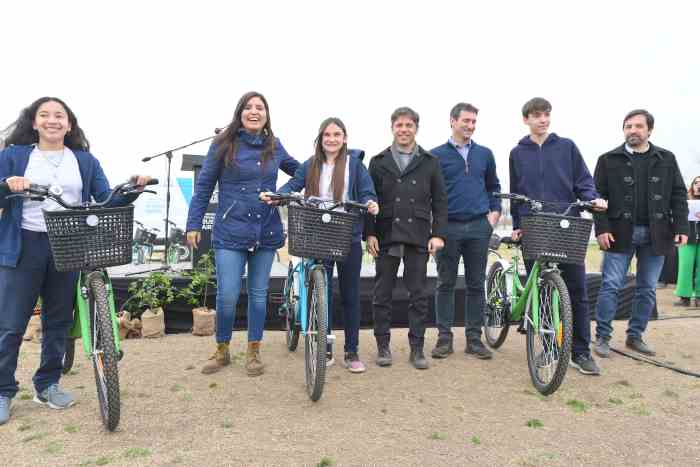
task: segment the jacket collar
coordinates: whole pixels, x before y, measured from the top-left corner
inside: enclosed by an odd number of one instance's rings
[[[625,143],[624,143],[612,150],[609,154],[614,155],[622,155],[629,158],[633,156],[626,151]],[[650,147],[649,151],[651,156],[655,156],[660,160],[664,158],[664,155],[660,148],[654,145],[650,141]]]
[[[403,173],[399,169],[395,162],[391,152],[391,146],[388,147],[383,151],[376,156],[382,159],[382,163],[384,167],[392,171],[395,175],[400,176],[413,170],[427,157],[434,157],[433,155],[425,150],[419,145],[416,157],[408,165]]]

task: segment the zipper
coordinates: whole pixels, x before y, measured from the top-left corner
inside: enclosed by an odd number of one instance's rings
[[[222,217],[222,220],[225,220],[228,214],[231,210],[237,203],[237,201],[234,201],[231,205],[224,213]]]

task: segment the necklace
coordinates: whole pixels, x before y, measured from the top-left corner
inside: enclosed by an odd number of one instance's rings
[[[58,151],[47,151],[39,150],[43,157],[47,161],[57,169],[60,167],[65,157],[65,147],[60,153],[60,158],[53,158],[48,154],[51,153],[54,155],[58,155]],[[55,161],[58,160],[58,162]]]

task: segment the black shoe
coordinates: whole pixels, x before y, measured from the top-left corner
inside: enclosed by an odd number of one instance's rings
[[[575,368],[579,370],[582,374],[587,375],[600,375],[600,370],[599,368],[590,354],[576,354],[578,355],[573,355],[570,361],[570,365]]]
[[[690,307],[691,305],[691,301],[689,297],[680,297],[678,301],[674,302],[673,305],[675,307]]]
[[[409,362],[417,369],[423,370],[424,369],[428,369],[429,365],[424,355],[423,347],[412,347],[410,353]]]
[[[391,366],[393,362],[390,347],[390,341],[389,336],[381,336],[376,338],[377,342],[377,356],[376,363],[378,366],[385,367]]]
[[[648,356],[654,356],[656,355],[655,351],[644,342],[640,337],[636,337],[628,336],[625,343],[626,347]]]
[[[480,339],[467,339],[467,345],[466,343],[465,353],[472,354],[476,357],[480,359],[492,359],[492,352],[484,346]]]
[[[453,340],[451,336],[446,336],[444,337],[439,337],[435,347],[432,351],[431,356],[435,359],[443,359],[448,357],[448,355],[454,353],[453,346]]]

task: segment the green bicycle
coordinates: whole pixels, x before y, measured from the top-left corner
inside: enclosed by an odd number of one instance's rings
[[[121,207],[105,208],[116,193],[126,195],[138,192],[138,187],[128,182],[115,187],[111,193],[103,202],[72,205],[66,203],[61,196],[63,191],[60,186],[32,185],[22,193],[11,195],[39,200],[52,199],[66,210],[44,212],[49,240],[57,271],[79,271],[73,327],[70,332],[64,365],[72,367],[75,339],[82,338],[83,349],[93,365],[102,420],[108,431],[115,431],[120,419],[120,400],[118,362],[123,356],[119,336],[119,327],[116,315],[113,291],[106,267],[131,263],[133,227],[133,205]],[[159,180],[153,179],[147,184],[155,185]],[[142,192],[156,193],[149,189]]]
[[[593,220],[566,215],[573,209],[593,209],[592,203],[580,201],[568,204],[564,214],[542,213],[544,202],[532,200],[522,195],[494,193],[498,197],[529,204],[531,215],[522,218],[522,240],[493,236],[490,249],[499,258],[491,265],[486,278],[486,303],[484,319],[484,333],[487,344],[494,349],[500,348],[506,338],[511,324],[518,324],[525,330],[528,369],[534,386],[543,395],[553,394],[563,382],[571,354],[572,342],[572,308],[568,289],[557,266],[561,263],[584,263]],[[501,257],[497,251],[500,243],[523,250],[523,258],[534,261],[524,286],[518,273],[520,260],[517,254],[509,261]]]

